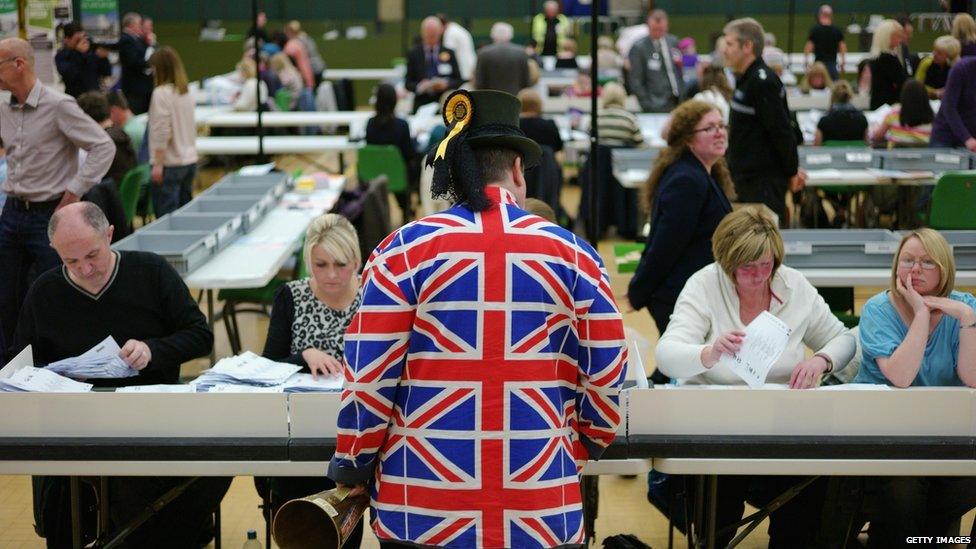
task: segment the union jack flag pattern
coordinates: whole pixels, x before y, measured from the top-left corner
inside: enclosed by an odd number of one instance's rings
[[[461,205],[412,223],[389,235],[372,254],[363,273],[363,302],[347,331],[345,383],[338,420],[337,450],[328,475],[340,483],[357,484],[372,479],[373,528],[379,539],[443,547],[553,547],[584,543],[578,473],[583,460],[596,459],[613,439],[619,424],[618,392],[625,373],[627,356],[622,324],[601,259],[591,245],[555,225],[518,208],[511,192],[492,185],[485,189],[493,207],[479,214]]]

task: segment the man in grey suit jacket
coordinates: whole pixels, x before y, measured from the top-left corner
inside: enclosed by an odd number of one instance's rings
[[[631,92],[637,96],[641,109],[645,112],[670,112],[678,103],[684,91],[681,58],[677,45],[676,37],[668,33],[668,18],[665,11],[657,9],[649,13],[647,20],[649,35],[633,45],[629,53],[629,69],[628,82]]]
[[[491,29],[492,44],[484,47],[479,51],[475,72],[474,84],[477,89],[490,89],[503,91],[515,95],[522,89],[530,85],[529,78],[528,57],[523,48],[511,43],[513,35],[513,28],[509,23],[496,22]]]

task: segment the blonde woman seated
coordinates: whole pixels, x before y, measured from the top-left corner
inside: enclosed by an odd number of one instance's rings
[[[865,303],[860,321],[862,359],[856,382],[892,385],[899,387],[965,386],[976,387],[976,298],[971,294],[954,290],[955,265],[952,250],[942,235],[935,230],[924,228],[910,232],[903,237],[892,267],[890,289],[877,294]],[[952,477],[891,477],[874,480],[880,503],[877,516],[871,516],[871,547],[895,547],[903,545],[907,536],[946,536],[951,523],[976,506],[976,478]]]
[[[305,371],[315,375],[340,374],[342,370],[344,334],[361,301],[358,274],[361,262],[359,242],[356,230],[346,218],[336,214],[325,214],[313,220],[306,234],[304,257],[311,277],[290,282],[279,288],[275,295],[265,348],[263,354],[266,358],[301,365]]]
[[[856,344],[854,337],[832,313],[817,291],[799,271],[783,265],[784,248],[781,236],[774,222],[757,208],[743,208],[727,215],[717,227],[712,237],[712,249],[715,261],[690,277],[679,296],[670,322],[656,349],[657,365],[669,377],[681,379],[681,383],[735,385],[745,383],[726,367],[718,364],[721,355],[737,353],[743,341],[745,327],[763,311],[768,311],[787,324],[792,330],[786,349],[769,372],[767,382],[799,389],[818,386],[821,375],[846,365],[854,355]],[[804,359],[804,347],[814,349],[815,356]]]
[[[728,368],[717,363],[722,355],[736,353],[744,342],[744,328],[764,311],[769,311],[792,329],[786,349],[770,371],[766,382],[784,384],[797,389],[816,387],[824,373],[845,366],[855,354],[855,338],[833,315],[814,287],[798,271],[782,265],[784,246],[776,224],[756,208],[743,208],[727,215],[715,230],[712,239],[715,262],[695,273],[687,282],[679,297],[669,324],[656,349],[657,366],[664,374],[683,383],[729,385],[744,385],[743,381]],[[769,547],[809,547],[818,529],[826,484],[819,479],[770,515]],[[804,479],[793,477],[739,476],[719,476],[716,506],[718,531],[742,518],[745,500],[754,505],[763,505]],[[716,546],[725,547],[735,533],[734,529],[716,540]],[[816,351],[814,357],[804,358],[805,346]]]
[[[825,64],[818,61],[811,65],[806,72],[800,84],[800,88],[803,93],[809,93],[813,90],[821,91],[829,89],[833,83],[832,79]]]
[[[273,360],[301,365],[304,371],[314,375],[341,375],[344,361],[344,334],[361,303],[361,295],[358,275],[361,261],[359,242],[355,228],[344,216],[329,213],[314,219],[306,233],[304,256],[311,277],[288,282],[276,291],[263,356]],[[256,476],[255,484],[260,494],[270,489],[274,493],[272,516],[279,506],[288,500],[302,497],[335,487],[334,482],[324,476],[272,478],[269,486]],[[364,523],[360,520],[344,547],[359,548]]]
[[[865,303],[860,321],[862,364],[856,381],[905,387],[914,386],[963,386],[976,387],[976,297],[966,292],[953,291],[955,268],[952,250],[942,235],[933,229],[923,228],[904,235],[892,268],[890,289],[876,295]]]

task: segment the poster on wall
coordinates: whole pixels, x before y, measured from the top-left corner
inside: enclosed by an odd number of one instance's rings
[[[0,39],[11,37],[16,37],[18,34],[18,21],[17,0],[0,0]]]
[[[120,24],[118,4],[118,0],[81,0],[80,4],[81,18],[81,25],[95,43],[100,44],[116,43],[120,37]]]
[[[56,31],[64,24],[71,21],[72,15],[71,0],[28,0],[26,7],[27,29],[27,38],[33,48],[35,56],[35,71],[39,79],[45,84],[54,85],[56,78],[54,60],[56,45]]]

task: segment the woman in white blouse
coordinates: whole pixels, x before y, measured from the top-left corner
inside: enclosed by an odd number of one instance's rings
[[[791,328],[787,347],[768,374],[767,381],[800,389],[818,386],[822,374],[846,365],[856,352],[855,338],[831,312],[816,290],[798,271],[782,265],[784,246],[776,224],[757,208],[744,208],[728,214],[720,223],[712,236],[713,255],[716,261],[697,272],[688,280],[679,296],[669,324],[656,349],[657,366],[667,376],[688,384],[743,385],[744,381],[718,361],[722,355],[737,353],[744,340],[746,326],[766,310]],[[806,487],[795,497],[770,514],[769,547],[806,547],[812,544],[818,531],[826,484],[819,479]],[[719,476],[716,504],[718,532],[741,519],[745,502],[762,507],[781,493],[805,480],[796,476]],[[716,546],[725,547],[736,532],[734,528],[719,534]],[[805,358],[805,346],[816,351],[812,358]],[[673,483],[679,479],[672,477],[666,482]]]
[[[777,225],[757,208],[743,208],[726,216],[716,229],[712,239],[713,254],[716,262],[701,269],[688,280],[679,297],[669,324],[656,349],[657,366],[668,376],[688,384],[742,385],[744,381],[719,362],[721,355],[738,353],[744,339],[746,326],[764,311],[768,311],[792,329],[786,348],[769,372],[766,382],[798,389],[816,387],[822,375],[847,365],[856,351],[856,339],[833,314],[815,289],[800,272],[783,265],[784,247]],[[815,355],[805,359],[805,348],[813,349]]]

